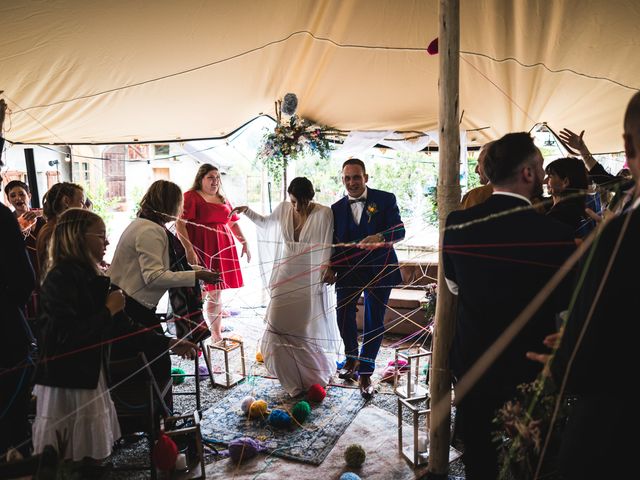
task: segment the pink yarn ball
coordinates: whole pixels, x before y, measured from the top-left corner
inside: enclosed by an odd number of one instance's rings
[[[392,367],[396,366],[400,372],[404,372],[407,371],[408,367],[408,362],[405,360],[400,359],[396,361],[392,360],[388,362],[388,366]]]
[[[307,398],[311,401],[316,402],[321,402],[326,396],[326,390],[319,384],[314,384],[309,387],[307,394]]]
[[[382,373],[382,376],[381,381],[392,383],[393,383],[395,375],[397,374],[396,369],[394,366],[386,366]]]

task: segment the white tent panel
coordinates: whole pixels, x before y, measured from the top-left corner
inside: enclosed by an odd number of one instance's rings
[[[291,91],[299,96],[299,115],[343,130],[436,130],[438,57],[426,54],[426,46],[438,35],[436,0],[335,0],[137,1],[28,0],[0,3],[0,87],[12,111],[5,135],[11,141],[29,143],[147,142],[210,137],[226,134],[261,113],[272,114],[274,101]],[[593,151],[621,151],[621,120],[626,102],[640,85],[636,42],[640,35],[640,4],[632,0],[467,0],[461,3],[461,67],[460,112],[464,111],[463,129],[487,128],[469,136],[480,143],[510,131],[529,130],[535,123],[546,121],[554,128],[587,129],[587,139]]]

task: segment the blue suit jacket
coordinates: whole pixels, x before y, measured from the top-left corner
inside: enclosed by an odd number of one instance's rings
[[[369,188],[367,192],[367,198],[359,225],[354,222],[351,208],[347,195],[332,205],[334,220],[334,243],[355,243],[370,235],[377,234],[382,234],[387,242],[394,242],[403,239],[405,235],[405,231],[394,194]],[[344,286],[361,287],[366,285],[378,287],[391,287],[401,283],[401,275],[397,266],[398,260],[394,249],[390,246],[373,250],[365,250],[354,247],[335,247],[332,259],[332,266],[337,274],[337,286]]]

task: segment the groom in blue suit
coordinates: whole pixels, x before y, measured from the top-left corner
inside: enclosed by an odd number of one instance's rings
[[[358,375],[361,394],[366,399],[372,398],[373,390],[370,377],[375,367],[375,360],[381,344],[384,331],[384,316],[391,289],[402,282],[397,257],[392,245],[404,238],[405,232],[394,194],[366,187],[368,177],[364,163],[358,159],[350,159],[344,162],[342,170],[342,182],[349,194],[332,205],[334,220],[334,244],[348,244],[335,248],[331,263],[336,282],[337,300],[337,321],[344,344],[347,360],[339,376],[345,379],[355,379]],[[358,334],[356,324],[356,311],[358,299],[364,292],[364,323],[362,348],[358,353]]]

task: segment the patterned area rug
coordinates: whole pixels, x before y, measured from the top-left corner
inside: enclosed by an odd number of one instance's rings
[[[248,395],[267,401],[269,409],[278,408],[289,411],[300,399],[292,399],[281,387],[278,381],[259,377],[250,377],[249,381],[237,387],[226,397],[218,403],[204,412],[201,427],[203,438],[208,441],[225,444],[236,438],[246,436],[266,442],[271,454],[277,456],[315,465],[320,465],[365,403],[358,390],[335,387],[328,387],[326,397],[322,403],[311,403],[312,410],[309,419],[300,427],[293,427],[287,431],[274,429],[263,419],[250,419],[243,415],[240,406],[242,399]]]
[[[367,406],[362,408],[321,465],[304,464],[287,459],[261,454],[238,465],[229,459],[224,459],[206,466],[206,479],[262,480],[303,479],[336,480],[347,471],[355,472],[360,478],[368,480],[415,480],[423,478],[428,468],[424,465],[414,470],[405,459],[398,454],[397,433],[397,418],[389,413],[374,406]],[[354,470],[345,465],[344,452],[347,446],[355,443],[360,444],[366,452],[366,459],[362,467]],[[411,428],[408,424],[404,432],[406,441],[410,441]],[[448,480],[464,480],[463,478],[450,475]]]

